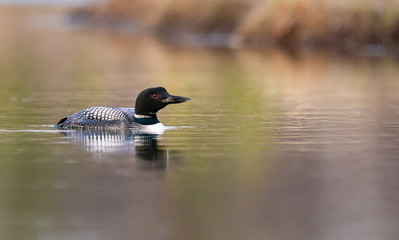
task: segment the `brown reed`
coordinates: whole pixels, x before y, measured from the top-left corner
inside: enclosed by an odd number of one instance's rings
[[[368,44],[397,45],[399,41],[399,2],[395,0],[386,0],[382,1],[374,0],[341,1],[335,0],[217,0],[171,0],[167,1],[159,0],[111,0],[103,4],[88,7],[80,10],[98,19],[120,19],[137,22],[143,27],[154,30],[163,34],[189,33],[202,34],[222,33],[240,37],[243,44],[254,45],[252,44],[299,46],[330,46],[348,49],[358,46]]]

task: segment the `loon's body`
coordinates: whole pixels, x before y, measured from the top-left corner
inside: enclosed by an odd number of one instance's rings
[[[59,121],[58,126],[63,128],[68,127],[114,127],[118,128],[129,127],[140,127],[140,125],[136,122],[134,114],[135,110],[134,108],[122,108],[100,107],[91,107],[73,114],[70,116],[65,117]]]
[[[63,118],[58,122],[57,126],[62,129],[71,128],[103,127],[118,128],[136,128],[140,129],[151,128],[153,129],[158,128],[164,128],[163,124],[159,122],[156,113],[167,105],[169,104],[185,102],[191,99],[188,98],[170,95],[163,87],[158,87],[156,88],[150,88],[143,91],[137,96],[135,108],[122,108],[100,107],[92,107]]]

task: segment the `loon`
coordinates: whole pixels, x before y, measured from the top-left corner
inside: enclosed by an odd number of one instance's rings
[[[184,97],[171,95],[162,87],[157,87],[153,88],[149,88],[142,91],[136,98],[135,108],[94,107],[91,107],[68,116],[64,117],[55,126],[61,129],[76,128],[106,127],[115,128],[126,128],[147,129],[151,128],[164,129],[164,125],[160,123],[157,117],[157,112],[169,104],[172,104],[185,102],[192,99]]]

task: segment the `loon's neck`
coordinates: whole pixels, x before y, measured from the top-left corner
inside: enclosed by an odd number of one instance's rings
[[[150,125],[160,123],[158,119],[156,114],[144,115],[138,114],[134,114],[133,119],[134,117],[135,122],[136,122],[142,125]]]

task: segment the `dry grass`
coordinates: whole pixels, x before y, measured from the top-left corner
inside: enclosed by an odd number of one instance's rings
[[[335,3],[328,1],[321,1],[304,0],[300,1],[282,1],[272,4],[264,2],[258,2],[258,6],[254,7],[245,20],[237,27],[237,32],[245,36],[248,41],[267,40],[275,43],[290,44],[296,44],[331,45],[331,44],[349,47],[360,44],[392,44],[398,42],[399,18],[398,6],[394,4],[383,7],[377,3],[364,1],[362,3],[358,2],[344,3]]]
[[[392,0],[381,1],[377,0],[338,1],[334,0],[237,0],[171,0],[167,1],[159,0],[111,0],[106,3],[86,9],[87,12],[100,19],[113,18],[134,20],[143,26],[164,33],[179,33],[184,32],[200,34],[219,33],[241,35],[245,44],[270,44],[318,46],[334,46],[348,48],[365,44],[374,44],[395,45],[399,43],[399,2]]]

